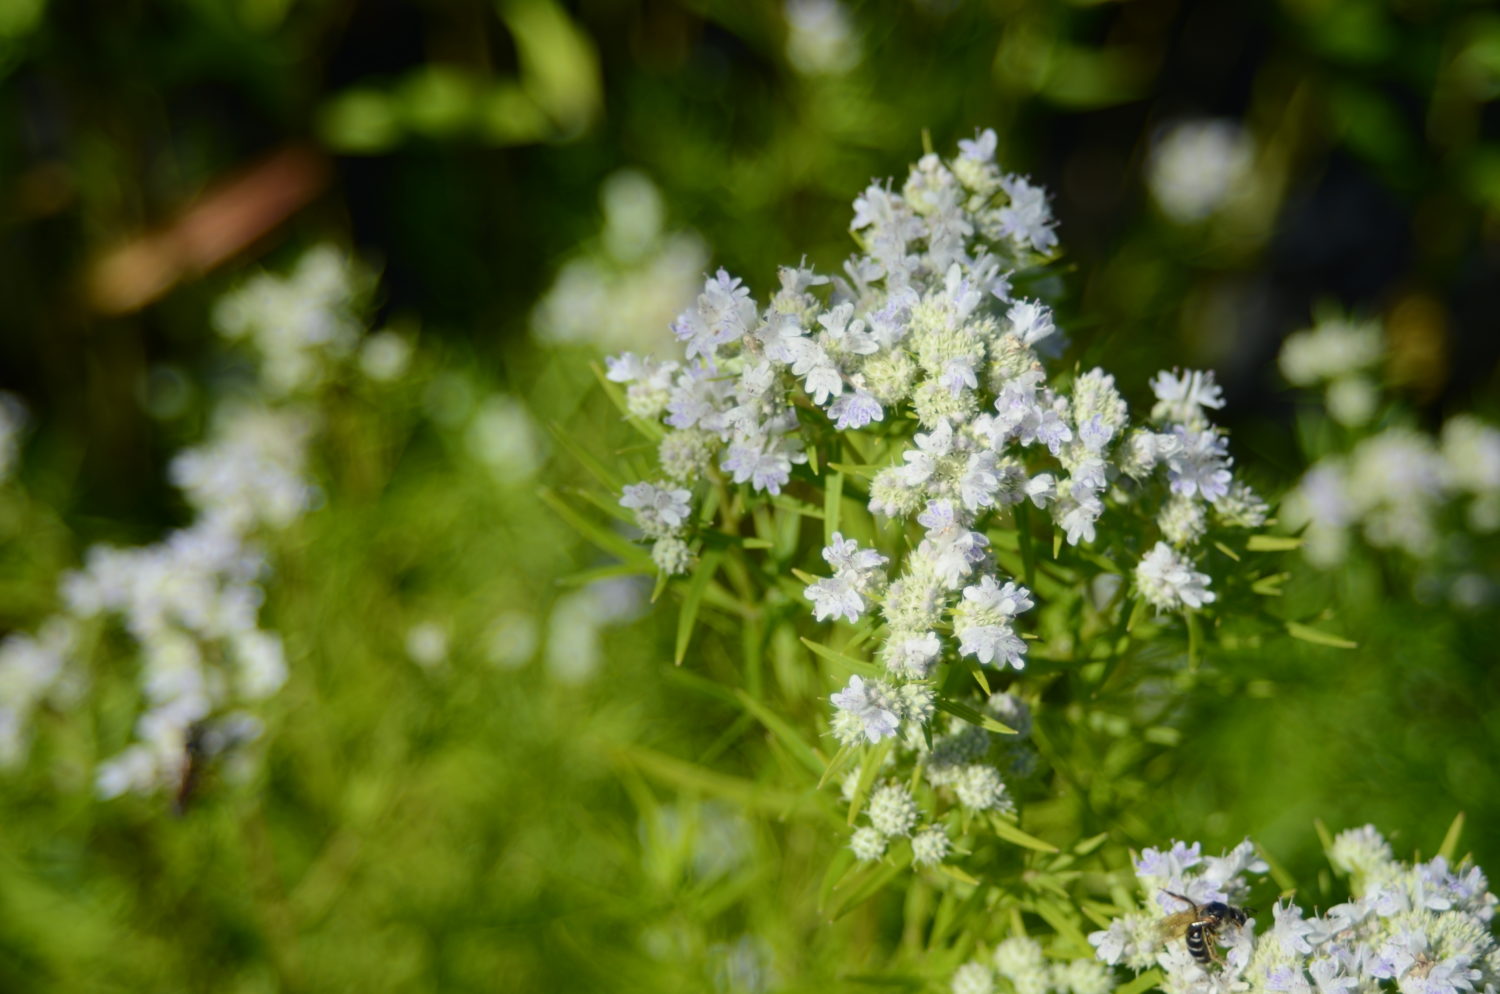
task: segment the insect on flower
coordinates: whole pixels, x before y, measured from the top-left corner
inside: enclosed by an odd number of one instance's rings
[[[1221,962],[1216,944],[1220,929],[1226,926],[1243,927],[1254,909],[1243,909],[1216,900],[1200,905],[1185,896],[1171,892],[1163,892],[1189,905],[1188,909],[1170,914],[1160,922],[1159,928],[1163,941],[1171,941],[1185,936],[1188,951],[1197,962],[1204,965]]]
[[[226,754],[242,747],[257,738],[260,732],[259,723],[243,715],[229,715],[215,722],[204,720],[194,722],[187,731],[179,777],[173,799],[173,813],[179,817],[185,814],[199,794],[211,766]]]

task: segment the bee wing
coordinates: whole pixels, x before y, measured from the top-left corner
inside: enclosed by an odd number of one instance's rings
[[[1197,915],[1195,910],[1190,909],[1170,914],[1160,920],[1157,925],[1158,933],[1162,940],[1166,941],[1177,938],[1185,934],[1187,928],[1197,920]]]

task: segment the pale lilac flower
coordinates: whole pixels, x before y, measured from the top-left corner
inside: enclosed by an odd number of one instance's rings
[[[842,430],[862,428],[873,422],[884,420],[884,408],[874,396],[862,390],[839,395],[828,409],[829,416],[834,419],[836,428]]]
[[[831,695],[831,701],[838,710],[854,716],[862,724],[864,734],[871,744],[896,734],[899,722],[897,714],[886,706],[885,700],[858,676],[851,676],[846,688]]]
[[[1228,466],[1227,441],[1214,430],[1195,431],[1180,425],[1173,429],[1179,443],[1178,449],[1168,459],[1170,487],[1173,492],[1189,497],[1200,493],[1204,500],[1214,501],[1227,496],[1232,479]]]
[[[1170,611],[1183,607],[1198,609],[1215,599],[1215,594],[1208,589],[1209,577],[1192,569],[1192,564],[1165,542],[1158,542],[1141,561],[1135,572],[1137,588],[1146,601],[1160,611]]]
[[[1043,253],[1050,252],[1057,244],[1057,237],[1054,230],[1055,222],[1052,217],[1045,190],[1030,184],[1025,177],[1016,175],[1002,177],[1001,183],[1011,202],[999,211],[999,221],[1002,234]]]
[[[814,603],[814,619],[819,621],[842,617],[852,623],[858,621],[865,608],[865,603],[855,582],[843,575],[818,580],[805,589],[805,596]]]
[[[862,549],[856,540],[844,538],[840,532],[833,532],[831,543],[823,550],[822,555],[826,562],[840,573],[851,571],[862,574],[877,569],[889,560],[875,549]]]
[[[1150,383],[1158,401],[1152,411],[1152,417],[1159,422],[1199,425],[1204,423],[1203,409],[1221,409],[1225,403],[1212,371],[1189,370],[1179,373],[1176,369],[1170,372],[1163,370]]]
[[[958,144],[962,156],[966,159],[980,163],[993,162],[995,155],[998,141],[996,132],[992,129],[985,129],[976,132],[976,139],[961,139]]]
[[[1052,335],[1056,330],[1051,309],[1037,301],[1023,299],[1014,302],[1006,314],[1012,331],[1025,344],[1030,346]]]
[[[685,523],[690,513],[689,499],[692,493],[684,489],[644,482],[625,486],[619,502],[625,508],[634,510],[640,527],[649,535],[660,536],[674,532]]]

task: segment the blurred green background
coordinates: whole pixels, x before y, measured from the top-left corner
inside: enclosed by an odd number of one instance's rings
[[[378,405],[349,398],[324,467],[328,502],[281,542],[268,614],[287,639],[294,677],[274,704],[264,777],[244,789],[221,789],[180,820],[149,800],[96,803],[41,760],[5,784],[0,822],[0,988],[7,990],[803,990],[878,968],[891,938],[877,913],[825,927],[782,899],[782,880],[816,874],[841,839],[835,826],[775,823],[751,796],[740,808],[664,785],[631,750],[691,758],[752,779],[775,767],[758,736],[669,664],[671,606],[596,631],[569,619],[601,610],[557,578],[602,564],[535,495],[581,477],[541,432],[526,466],[476,459],[461,429],[491,396],[521,397],[537,422],[627,445],[588,370],[601,344],[538,344],[534,311],[562,265],[599,245],[602,184],[627,167],[655,184],[667,231],[696,232],[708,255],[765,294],[783,262],[835,269],[848,251],[849,202],[873,177],[900,176],[928,140],[944,154],[980,126],[998,130],[1001,161],[1050,187],[1070,270],[1063,322],[1139,401],[1157,368],[1202,364],[1220,372],[1238,466],[1268,494],[1292,481],[1310,456],[1271,361],[1281,340],[1326,300],[1386,322],[1386,384],[1423,426],[1466,408],[1495,414],[1500,391],[1500,16],[1489,4],[1424,0],[1060,3],[1019,0],[822,4],[273,0],[0,0],[0,382],[34,413],[19,497],[5,509],[1,625],[23,629],[49,610],[56,576],[92,541],[148,542],[185,516],[163,473],[169,454],[200,437],[219,351],[206,319],[213,300],[257,264],[284,268],[303,246],[344,241],[382,271],[375,322],[418,336],[424,361],[405,391]],[[1136,847],[1187,837],[1217,848],[1251,834],[1303,880],[1321,865],[1313,818],[1335,829],[1374,821],[1405,851],[1433,852],[1457,810],[1480,865],[1498,866],[1496,612],[1421,604],[1402,564],[1360,560],[1338,574],[1289,583],[1287,595],[1326,605],[1358,649],[1223,653],[1186,687],[1176,744],[1130,747],[1148,780],[1089,784],[1103,810],[1130,811],[1114,840]],[[1221,120],[1231,144],[1172,166],[1169,137],[1177,124]],[[411,626],[438,618],[452,653],[437,671],[412,664],[403,646]],[[526,643],[521,617],[540,644],[493,665],[492,640]],[[595,666],[579,674],[556,666],[582,636]],[[1201,182],[1204,196],[1183,206],[1151,192]],[[733,685],[729,658],[701,663]]]

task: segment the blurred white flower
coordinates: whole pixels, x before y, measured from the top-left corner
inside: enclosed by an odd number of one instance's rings
[[[447,630],[442,624],[434,621],[426,621],[413,625],[408,629],[405,639],[405,650],[410,659],[423,668],[432,669],[447,660],[449,649],[449,638]]]
[[[1252,181],[1255,152],[1254,141],[1237,121],[1213,119],[1194,119],[1175,123],[1158,135],[1150,152],[1147,180],[1153,196],[1166,215],[1179,224],[1189,224],[1202,220],[1217,211],[1236,193]]]
[[[796,71],[807,76],[825,75],[832,76],[848,72],[860,62],[863,54],[848,9],[837,0],[786,0],[784,7],[787,28],[786,57]]]

